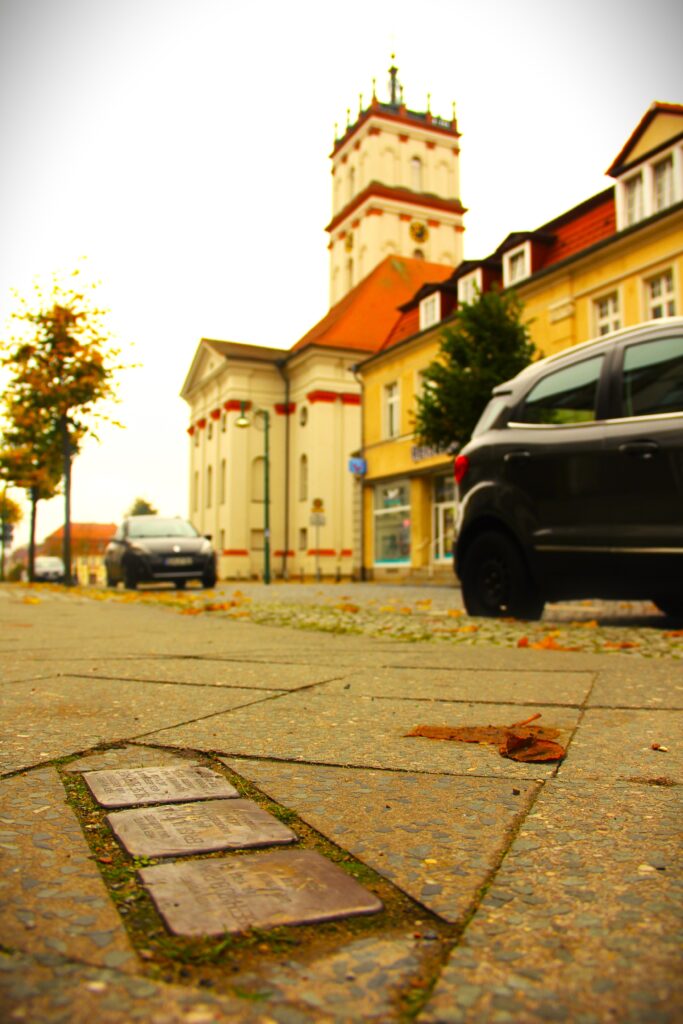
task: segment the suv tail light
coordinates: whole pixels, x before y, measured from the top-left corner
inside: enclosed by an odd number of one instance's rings
[[[465,455],[458,455],[455,460],[454,465],[454,476],[455,480],[458,484],[464,479],[469,467],[469,458]]]

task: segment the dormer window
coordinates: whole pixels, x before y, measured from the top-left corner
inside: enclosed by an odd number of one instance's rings
[[[639,169],[633,173],[624,175],[617,183],[616,190],[617,230],[623,230],[636,224],[669,208],[681,199],[681,188],[680,183],[683,160],[683,149],[679,146],[642,163]]]
[[[503,283],[505,287],[513,286],[531,275],[531,248],[529,242],[525,242],[522,246],[513,249],[504,255],[503,266]]]
[[[420,301],[419,307],[419,312],[420,330],[424,330],[439,322],[441,318],[441,296],[439,292],[435,292]]]
[[[473,272],[459,279],[457,284],[458,294],[458,303],[461,305],[474,303],[483,290],[482,273],[481,269],[478,269]]]
[[[629,226],[638,222],[643,218],[643,190],[642,173],[637,174],[625,182],[624,194],[625,226]]]
[[[673,155],[670,155],[653,165],[653,203],[655,212],[662,210],[673,204],[674,198]]]

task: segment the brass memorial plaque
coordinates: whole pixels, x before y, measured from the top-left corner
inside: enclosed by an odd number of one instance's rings
[[[225,849],[233,849],[291,843],[297,840],[296,834],[274,817],[250,800],[230,799],[124,810],[108,815],[107,820],[113,831],[128,852],[134,856],[160,857],[203,853]]]
[[[170,931],[175,934],[190,936],[216,935],[228,932],[240,932],[253,927],[263,928],[321,922],[348,916],[380,912],[382,902],[338,867],[313,850],[287,850],[234,856],[218,859],[178,862],[143,868],[139,874]]]
[[[194,765],[186,767],[149,767],[145,768],[101,770],[83,773],[83,778],[97,801],[104,807],[126,807],[145,804],[173,803],[214,798],[231,798],[239,796],[237,790],[222,776],[208,768]]]

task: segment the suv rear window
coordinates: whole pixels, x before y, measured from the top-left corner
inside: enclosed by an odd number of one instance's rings
[[[623,378],[623,415],[627,417],[678,412],[683,411],[683,337],[672,337],[645,342],[626,347],[624,355]]]
[[[515,422],[530,424],[551,425],[562,425],[589,422],[596,420],[596,408],[598,387],[604,356],[600,355],[556,371],[545,376],[531,389],[514,418]]]

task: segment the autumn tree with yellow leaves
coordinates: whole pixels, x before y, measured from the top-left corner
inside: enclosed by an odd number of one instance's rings
[[[3,346],[0,362],[9,375],[3,400],[5,422],[0,460],[6,480],[29,491],[35,515],[35,501],[55,494],[60,477],[64,496],[64,532],[63,555],[67,582],[71,582],[71,472],[73,459],[80,449],[84,438],[93,432],[92,421],[99,414],[95,407],[104,400],[114,397],[118,355],[105,324],[106,314],[94,301],[94,285],[81,285],[79,270],[65,283],[54,277],[48,290],[37,285],[31,299],[19,299],[13,318],[18,327],[17,336]]]

